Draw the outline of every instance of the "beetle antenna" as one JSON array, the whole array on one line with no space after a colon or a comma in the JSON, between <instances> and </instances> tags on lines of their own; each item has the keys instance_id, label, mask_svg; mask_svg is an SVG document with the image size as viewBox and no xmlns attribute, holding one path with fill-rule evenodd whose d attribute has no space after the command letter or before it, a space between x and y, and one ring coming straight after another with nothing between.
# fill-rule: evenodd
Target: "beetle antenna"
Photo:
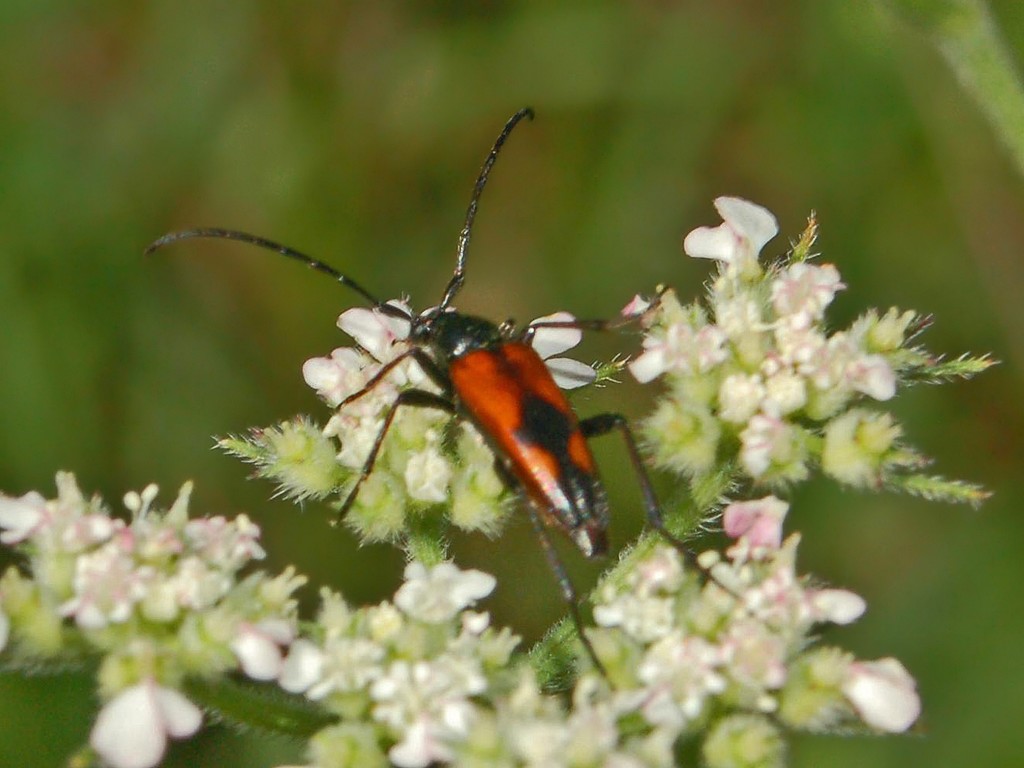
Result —
<instances>
[{"instance_id":1,"label":"beetle antenna","mask_svg":"<svg viewBox=\"0 0 1024 768\"><path fill-rule=\"evenodd\" d=\"M217 228L203 228L173 232L164 235L152 243L145 249L144 254L149 255L166 246L183 240L204 238L233 240L249 244L275 252L286 257L300 262L312 269L328 275L341 284L350 288L359 294L376 308L388 315L409 319L409 314L393 305L384 303L364 288L359 283L327 264L289 247L265 238L239 231Z\"/></svg>"},{"instance_id":2,"label":"beetle antenna","mask_svg":"<svg viewBox=\"0 0 1024 768\"><path fill-rule=\"evenodd\" d=\"M534 119L534 111L530 108L522 108L509 119L496 140L482 167L474 187L471 199L467 211L464 225L460 233L457 248L457 261L455 270L447 286L439 308L442 312L447 309L451 301L463 285L466 255L479 202L491 170L504 143L518 123L524 118Z\"/></svg>"}]
</instances>

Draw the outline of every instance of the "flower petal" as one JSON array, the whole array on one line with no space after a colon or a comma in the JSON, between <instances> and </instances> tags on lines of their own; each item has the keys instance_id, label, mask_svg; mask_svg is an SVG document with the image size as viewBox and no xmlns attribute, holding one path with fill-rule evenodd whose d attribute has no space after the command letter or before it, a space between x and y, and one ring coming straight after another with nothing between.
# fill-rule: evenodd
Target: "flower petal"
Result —
<instances>
[{"instance_id":1,"label":"flower petal","mask_svg":"<svg viewBox=\"0 0 1024 768\"><path fill-rule=\"evenodd\" d=\"M875 354L863 356L849 365L847 372L847 376L853 388L879 401L885 401L890 399L895 395L897 382L895 374L888 362L883 356Z\"/></svg>"},{"instance_id":2,"label":"flower petal","mask_svg":"<svg viewBox=\"0 0 1024 768\"><path fill-rule=\"evenodd\" d=\"M90 736L90 744L102 758L104 762L115 768L150 768L158 764L162 757L166 746L166 734L153 689L155 685L151 682L143 682L122 691L102 708Z\"/></svg>"},{"instance_id":3,"label":"flower petal","mask_svg":"<svg viewBox=\"0 0 1024 768\"><path fill-rule=\"evenodd\" d=\"M553 358L545 361L548 368L558 386L563 389L573 389L593 383L598 375L594 369L582 362L568 358Z\"/></svg>"},{"instance_id":4,"label":"flower petal","mask_svg":"<svg viewBox=\"0 0 1024 768\"><path fill-rule=\"evenodd\" d=\"M722 523L726 534L733 538L745 537L752 546L768 548L774 550L780 548L782 536L782 524L789 507L787 503L773 496L769 496L761 499L730 503L723 512Z\"/></svg>"},{"instance_id":5,"label":"flower petal","mask_svg":"<svg viewBox=\"0 0 1024 768\"><path fill-rule=\"evenodd\" d=\"M639 294L636 294L631 301L624 306L620 312L621 316L627 318L636 317L642 315L652 306L652 302Z\"/></svg>"},{"instance_id":6,"label":"flower petal","mask_svg":"<svg viewBox=\"0 0 1024 768\"><path fill-rule=\"evenodd\" d=\"M46 501L38 492L32 491L18 498L13 498L0 495L0 527L7 529L4 533L0 534L0 542L7 544L15 544L22 541L32 535L45 518Z\"/></svg>"},{"instance_id":7,"label":"flower petal","mask_svg":"<svg viewBox=\"0 0 1024 768\"><path fill-rule=\"evenodd\" d=\"M843 685L843 692L866 724L883 731L896 733L906 731L916 720L920 714L921 706L914 679L898 660L888 657L872 662L856 662L850 665L850 673Z\"/></svg>"},{"instance_id":8,"label":"flower petal","mask_svg":"<svg viewBox=\"0 0 1024 768\"><path fill-rule=\"evenodd\" d=\"M196 732L201 724L202 718L202 713L192 702L176 690L159 686L154 686L156 699L164 722L164 726L168 734L176 738L182 738L190 736Z\"/></svg>"},{"instance_id":9,"label":"flower petal","mask_svg":"<svg viewBox=\"0 0 1024 768\"><path fill-rule=\"evenodd\" d=\"M303 692L319 681L322 675L324 660L324 654L317 646L305 639L299 639L291 645L279 676L279 684L285 690L292 693L298 693Z\"/></svg>"},{"instance_id":10,"label":"flower petal","mask_svg":"<svg viewBox=\"0 0 1024 768\"><path fill-rule=\"evenodd\" d=\"M755 254L759 253L765 244L778 234L779 228L775 216L765 208L742 198L725 196L714 199L714 206L726 223L738 234L744 237L750 242Z\"/></svg>"},{"instance_id":11,"label":"flower petal","mask_svg":"<svg viewBox=\"0 0 1024 768\"><path fill-rule=\"evenodd\" d=\"M345 311L339 316L337 324L340 329L351 336L364 349L381 362L387 360L387 352L395 341L407 338L411 329L411 324L409 320L384 314L380 310L357 307ZM405 309L404 305L392 301L387 304Z\"/></svg>"},{"instance_id":12,"label":"flower petal","mask_svg":"<svg viewBox=\"0 0 1024 768\"><path fill-rule=\"evenodd\" d=\"M822 589L813 592L810 597L815 614L819 620L841 625L848 624L858 619L866 611L866 602L862 597L850 591L839 589Z\"/></svg>"},{"instance_id":13,"label":"flower petal","mask_svg":"<svg viewBox=\"0 0 1024 768\"><path fill-rule=\"evenodd\" d=\"M579 328L565 327L535 327L547 323L570 323L576 320L575 316L565 310L532 320L530 326L535 328L531 343L535 351L544 359L560 354L578 345L582 339L582 332Z\"/></svg>"},{"instance_id":14,"label":"flower petal","mask_svg":"<svg viewBox=\"0 0 1024 768\"><path fill-rule=\"evenodd\" d=\"M692 258L705 258L729 263L734 260L739 249L739 245L736 234L728 225L724 224L714 228L703 226L695 229L685 236L683 243L684 252Z\"/></svg>"},{"instance_id":15,"label":"flower petal","mask_svg":"<svg viewBox=\"0 0 1024 768\"><path fill-rule=\"evenodd\" d=\"M230 647L238 659L243 672L249 677L256 680L268 680L275 679L281 673L282 659L280 648L266 633L262 632L256 627L247 625L242 628L237 636L232 640Z\"/></svg>"},{"instance_id":16,"label":"flower petal","mask_svg":"<svg viewBox=\"0 0 1024 768\"><path fill-rule=\"evenodd\" d=\"M664 345L651 347L626 365L629 371L639 383L647 383L656 378L668 369L667 358Z\"/></svg>"}]
</instances>

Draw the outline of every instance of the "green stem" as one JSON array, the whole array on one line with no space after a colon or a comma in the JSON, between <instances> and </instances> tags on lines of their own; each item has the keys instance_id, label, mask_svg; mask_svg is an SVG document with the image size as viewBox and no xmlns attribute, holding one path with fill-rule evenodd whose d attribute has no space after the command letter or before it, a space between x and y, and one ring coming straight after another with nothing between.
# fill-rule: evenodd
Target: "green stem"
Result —
<instances>
[{"instance_id":1,"label":"green stem","mask_svg":"<svg viewBox=\"0 0 1024 768\"><path fill-rule=\"evenodd\" d=\"M425 514L413 516L408 522L406 537L403 545L408 559L418 561L429 567L436 565L448 559L448 543L444 536L445 522L442 515L433 510Z\"/></svg>"},{"instance_id":2,"label":"green stem","mask_svg":"<svg viewBox=\"0 0 1024 768\"><path fill-rule=\"evenodd\" d=\"M903 18L928 35L953 70L964 89L974 98L1013 157L1020 172L1024 175L1024 88L1012 54L995 21L985 0L887 0L888 5Z\"/></svg>"}]
</instances>

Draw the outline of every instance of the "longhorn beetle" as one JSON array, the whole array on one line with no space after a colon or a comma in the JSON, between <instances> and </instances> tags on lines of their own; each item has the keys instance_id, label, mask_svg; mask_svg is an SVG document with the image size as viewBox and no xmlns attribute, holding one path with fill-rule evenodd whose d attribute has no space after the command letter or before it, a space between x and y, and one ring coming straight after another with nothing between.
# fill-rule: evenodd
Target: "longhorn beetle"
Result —
<instances>
[{"instance_id":1,"label":"longhorn beetle","mask_svg":"<svg viewBox=\"0 0 1024 768\"><path fill-rule=\"evenodd\" d=\"M235 240L268 249L328 275L362 296L375 311L410 322L410 348L383 366L364 387L344 400L339 408L367 394L403 361L412 358L440 390L440 394L420 389L403 389L391 404L363 466L339 512L339 519L347 513L372 469L390 427L399 408L427 408L439 410L470 421L494 451L497 469L507 484L526 498L529 515L549 564L556 577L584 647L598 670L604 670L582 628L577 596L547 533L546 525L563 530L588 559L606 554L610 508L587 440L616 430L622 435L641 490L648 523L693 562L693 552L665 529L659 505L627 420L619 413L605 413L579 419L530 341L538 328L551 327L605 330L635 319L540 321L520 330L510 321L499 324L452 310L451 303L464 284L466 257L479 201L499 152L518 122L534 114L528 107L512 115L497 138L477 178L457 244L456 265L439 304L417 315L378 299L356 281L317 259L265 238L233 230L209 228L172 232L158 239L145 250L147 254L175 242L195 238L217 238Z\"/></svg>"}]
</instances>

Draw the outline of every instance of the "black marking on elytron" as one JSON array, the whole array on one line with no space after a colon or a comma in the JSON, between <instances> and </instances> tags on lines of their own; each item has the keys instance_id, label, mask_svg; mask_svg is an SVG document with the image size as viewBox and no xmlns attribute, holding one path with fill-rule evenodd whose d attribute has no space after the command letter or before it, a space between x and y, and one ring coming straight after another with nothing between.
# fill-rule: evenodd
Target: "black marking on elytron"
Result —
<instances>
[{"instance_id":1,"label":"black marking on elytron","mask_svg":"<svg viewBox=\"0 0 1024 768\"><path fill-rule=\"evenodd\" d=\"M514 434L524 444L542 449L554 458L558 466L559 487L564 495L564 504L552 505L551 513L570 529L574 530L588 523L606 526L609 518L606 496L602 483L595 473L589 472L578 466L571 456L569 450L569 438L579 429L570 420L569 416L542 398L527 393L521 404L521 424ZM604 553L595 551L591 556Z\"/></svg>"}]
</instances>

